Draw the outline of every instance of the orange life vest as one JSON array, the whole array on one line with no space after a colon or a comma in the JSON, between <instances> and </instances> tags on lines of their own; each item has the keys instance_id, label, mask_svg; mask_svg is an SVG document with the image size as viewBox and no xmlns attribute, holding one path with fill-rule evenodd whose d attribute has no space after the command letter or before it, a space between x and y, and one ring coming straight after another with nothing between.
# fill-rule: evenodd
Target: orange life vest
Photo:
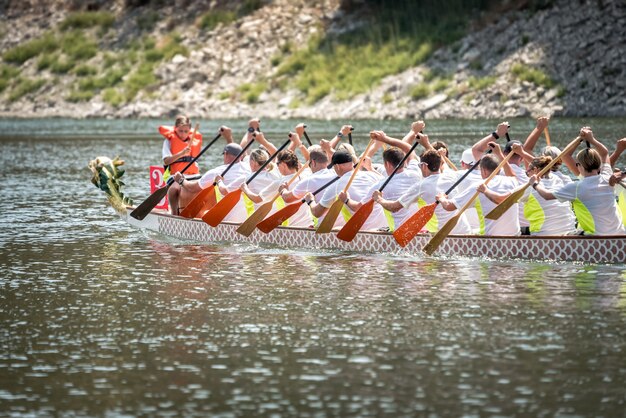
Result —
<instances>
[{"instance_id":1,"label":"orange life vest","mask_svg":"<svg viewBox=\"0 0 626 418\"><path fill-rule=\"evenodd\" d=\"M196 132L193 142L191 146L191 151L190 155L182 157L169 165L169 172L173 174L180 171L200 153L202 145L202 133ZM159 131L166 139L170 141L170 148L172 155L176 154L186 148L192 133L184 141L179 138L173 127L167 126L160 126ZM186 175L199 174L199 168L197 163L193 163L185 172Z\"/></svg>"}]
</instances>

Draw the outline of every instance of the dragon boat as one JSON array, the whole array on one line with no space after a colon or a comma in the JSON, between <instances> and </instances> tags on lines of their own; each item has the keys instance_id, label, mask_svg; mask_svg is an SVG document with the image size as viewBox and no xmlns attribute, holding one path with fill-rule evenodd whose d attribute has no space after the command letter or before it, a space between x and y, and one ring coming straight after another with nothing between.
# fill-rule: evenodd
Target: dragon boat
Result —
<instances>
[{"instance_id":1,"label":"dragon boat","mask_svg":"<svg viewBox=\"0 0 626 418\"><path fill-rule=\"evenodd\" d=\"M317 234L314 229L281 226L266 234L256 229L249 237L236 232L239 224L223 222L216 227L211 227L200 219L190 219L171 215L166 210L154 209L142 221L129 216L134 208L131 200L121 192L123 184L120 179L124 172L119 167L124 163L117 158L113 160L100 156L88 164L93 173L92 182L106 193L111 205L123 219L133 226L182 240L207 243L248 243L252 245L338 251L383 253L406 255L427 256L421 251L431 238L432 234L419 234L404 249L399 246L390 232L359 232L351 242L341 241L336 235L336 231L325 234ZM499 236L449 235L433 255L451 257L476 257L492 259L515 259L560 262L574 262L612 264L626 263L626 235L612 236Z\"/></svg>"}]
</instances>

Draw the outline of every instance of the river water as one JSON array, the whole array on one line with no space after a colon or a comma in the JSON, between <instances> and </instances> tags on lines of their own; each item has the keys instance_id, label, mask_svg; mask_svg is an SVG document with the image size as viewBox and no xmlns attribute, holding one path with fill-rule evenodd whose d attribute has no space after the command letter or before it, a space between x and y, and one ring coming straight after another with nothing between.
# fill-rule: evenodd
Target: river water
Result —
<instances>
[{"instance_id":1,"label":"river water","mask_svg":"<svg viewBox=\"0 0 626 418\"><path fill-rule=\"evenodd\" d=\"M155 134L157 125L171 121L0 120L1 198L0 209L0 416L115 416L324 417L346 416L511 417L624 417L626 408L626 265L557 264L479 259L448 259L269 248L182 242L136 230L117 217L102 193L90 184L87 162L98 155L119 156L126 160L126 193L140 203L149 193L147 165L159 163L162 140ZM446 139L453 158L457 162L463 149L495 128L498 121L434 121L426 127L432 139ZM611 148L626 132L625 120L600 119L596 120L555 120L551 126L552 142L562 146L585 123ZM411 121L354 121L356 149L363 150L368 130L378 127L400 137ZM262 121L266 135L279 144L296 121ZM307 121L311 138L332 137L343 122ZM523 139L533 126L533 120L511 120L513 138ZM221 121L199 121L207 139L212 138ZM220 147L215 147L202 165L205 170L218 162ZM245 132L246 120L225 121L241 134Z\"/></svg>"}]
</instances>

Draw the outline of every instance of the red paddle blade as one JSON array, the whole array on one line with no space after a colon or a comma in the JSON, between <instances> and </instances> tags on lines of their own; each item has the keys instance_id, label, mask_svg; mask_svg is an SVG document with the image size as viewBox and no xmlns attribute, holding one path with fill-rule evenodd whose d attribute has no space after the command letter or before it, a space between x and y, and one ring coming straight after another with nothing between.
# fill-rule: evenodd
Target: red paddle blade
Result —
<instances>
[{"instance_id":1,"label":"red paddle blade","mask_svg":"<svg viewBox=\"0 0 626 418\"><path fill-rule=\"evenodd\" d=\"M257 229L265 233L269 233L270 232L296 213L299 209L303 202L302 201L298 201L293 203L286 206L265 219L257 225Z\"/></svg>"},{"instance_id":2,"label":"red paddle blade","mask_svg":"<svg viewBox=\"0 0 626 418\"><path fill-rule=\"evenodd\" d=\"M374 202L371 198L369 201L356 211L348 221L338 233L337 236L340 239L347 242L351 242L359 231L370 215L374 206Z\"/></svg>"},{"instance_id":3,"label":"red paddle blade","mask_svg":"<svg viewBox=\"0 0 626 418\"><path fill-rule=\"evenodd\" d=\"M236 189L225 196L214 206L207 212L203 215L202 220L211 226L215 227L220 224L225 217L226 217L239 201L241 194L241 189Z\"/></svg>"},{"instance_id":4,"label":"red paddle blade","mask_svg":"<svg viewBox=\"0 0 626 418\"><path fill-rule=\"evenodd\" d=\"M437 203L437 202L422 207L394 231L393 235L395 239L401 247L405 247L423 228L433 216Z\"/></svg>"},{"instance_id":5,"label":"red paddle blade","mask_svg":"<svg viewBox=\"0 0 626 418\"><path fill-rule=\"evenodd\" d=\"M212 203L211 207L216 203L215 195L215 191L214 186L210 186L205 189L201 190L187 205L180 213L180 216L187 218L193 218L197 216L205 206L208 203Z\"/></svg>"}]
</instances>

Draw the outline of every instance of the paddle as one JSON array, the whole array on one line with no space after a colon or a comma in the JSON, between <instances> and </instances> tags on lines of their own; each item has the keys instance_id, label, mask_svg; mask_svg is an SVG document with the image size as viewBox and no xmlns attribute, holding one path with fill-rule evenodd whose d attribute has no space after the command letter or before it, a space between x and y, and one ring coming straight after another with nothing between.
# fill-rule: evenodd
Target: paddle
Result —
<instances>
[{"instance_id":1,"label":"paddle","mask_svg":"<svg viewBox=\"0 0 626 418\"><path fill-rule=\"evenodd\" d=\"M343 208L344 202L338 199L337 198L328 210L325 216L315 232L318 234L330 232L332 229L338 216ZM348 190L354 179L368 151L375 142L376 141L372 138L368 144L351 176L350 177L348 182L343 190L345 194Z\"/></svg>"},{"instance_id":2,"label":"paddle","mask_svg":"<svg viewBox=\"0 0 626 418\"><path fill-rule=\"evenodd\" d=\"M166 195L174 180L173 175L167 182L165 186L156 190L130 213L130 216L138 220L143 220L152 210ZM197 161L204 152L212 145L214 144L221 135L219 132L216 137L200 151L200 153L189 162L180 172L182 174ZM193 141L199 128L199 124L196 124L191 137Z\"/></svg>"},{"instance_id":3,"label":"paddle","mask_svg":"<svg viewBox=\"0 0 626 418\"><path fill-rule=\"evenodd\" d=\"M352 136L352 132L349 132L348 135L349 144L352 145L353 145Z\"/></svg>"},{"instance_id":4,"label":"paddle","mask_svg":"<svg viewBox=\"0 0 626 418\"><path fill-rule=\"evenodd\" d=\"M401 224L393 233L395 239L401 247L405 247L423 228L433 216L435 211L436 207L440 202L437 200L433 203L422 207L415 213ZM453 191L475 168L479 166L480 159L470 167L463 176L462 176L444 193L447 195ZM489 149L487 153L492 152Z\"/></svg>"},{"instance_id":5,"label":"paddle","mask_svg":"<svg viewBox=\"0 0 626 418\"><path fill-rule=\"evenodd\" d=\"M524 195L525 190L528 188L529 184L527 183L520 188L507 197L507 198L492 210L485 216L488 219L495 220L499 219L502 215L504 213ZM554 159L537 174L537 178L541 178L551 167L557 163L564 154L572 152L583 140L579 137L573 141Z\"/></svg>"},{"instance_id":6,"label":"paddle","mask_svg":"<svg viewBox=\"0 0 626 418\"><path fill-rule=\"evenodd\" d=\"M220 224L222 220L226 217L238 202L240 198L242 191L239 187L222 198L219 202L203 215L202 220L211 226L215 227ZM290 144L291 140L289 139L284 143L270 157L244 184L249 184L260 173L264 170L267 165L275 158L278 153L284 149Z\"/></svg>"},{"instance_id":7,"label":"paddle","mask_svg":"<svg viewBox=\"0 0 626 418\"><path fill-rule=\"evenodd\" d=\"M272 209L274 201L280 197L280 193L277 192L272 199L264 203L241 224L236 231L237 232L245 236L249 236L256 228L259 223L263 220ZM291 178L286 184L288 188L299 176L309 164L308 160Z\"/></svg>"},{"instance_id":8,"label":"paddle","mask_svg":"<svg viewBox=\"0 0 626 418\"><path fill-rule=\"evenodd\" d=\"M458 171L458 169L453 163L447 156L443 155L443 158L446 163L452 170L457 171Z\"/></svg>"},{"instance_id":9,"label":"paddle","mask_svg":"<svg viewBox=\"0 0 626 418\"><path fill-rule=\"evenodd\" d=\"M187 218L195 218L198 214L211 208L216 204L215 191L216 182L214 181L212 185L200 191L185 208L181 211L180 216ZM253 143L255 139L255 133L252 138L237 156L223 171L220 175L222 178L239 160Z\"/></svg>"},{"instance_id":10,"label":"paddle","mask_svg":"<svg viewBox=\"0 0 626 418\"><path fill-rule=\"evenodd\" d=\"M312 143L306 131L303 131L304 136L307 141L310 147L311 145L312 147ZM304 127L306 128L306 124Z\"/></svg>"},{"instance_id":11,"label":"paddle","mask_svg":"<svg viewBox=\"0 0 626 418\"><path fill-rule=\"evenodd\" d=\"M479 196L480 192L476 191L473 196L469 199L463 207L458 210L456 214L447 221L444 225L430 240L423 249L426 254L431 255L440 245L456 225L461 216L465 211L468 208L474 204L474 200ZM496 176L504 165L514 155L513 151L509 153L490 175L487 177L483 183L486 186L492 178Z\"/></svg>"},{"instance_id":12,"label":"paddle","mask_svg":"<svg viewBox=\"0 0 626 418\"><path fill-rule=\"evenodd\" d=\"M550 134L549 133L547 125L545 129L544 127L544 133L546 140L546 142L547 146L551 146Z\"/></svg>"},{"instance_id":13,"label":"paddle","mask_svg":"<svg viewBox=\"0 0 626 418\"><path fill-rule=\"evenodd\" d=\"M305 198L288 205L273 214L258 224L257 228L266 234L270 232L292 216L297 212L302 204L306 202ZM319 193L336 181L340 179L340 177L336 176L311 194L314 196Z\"/></svg>"},{"instance_id":14,"label":"paddle","mask_svg":"<svg viewBox=\"0 0 626 418\"><path fill-rule=\"evenodd\" d=\"M368 218L373 210L375 201L371 197L368 202L361 206L352 216L339 232L338 231L337 237L342 240L347 242L351 242ZM416 140L412 146L378 190L382 192L389 182L400 168L403 167L405 162L417 146L420 143Z\"/></svg>"}]
</instances>

